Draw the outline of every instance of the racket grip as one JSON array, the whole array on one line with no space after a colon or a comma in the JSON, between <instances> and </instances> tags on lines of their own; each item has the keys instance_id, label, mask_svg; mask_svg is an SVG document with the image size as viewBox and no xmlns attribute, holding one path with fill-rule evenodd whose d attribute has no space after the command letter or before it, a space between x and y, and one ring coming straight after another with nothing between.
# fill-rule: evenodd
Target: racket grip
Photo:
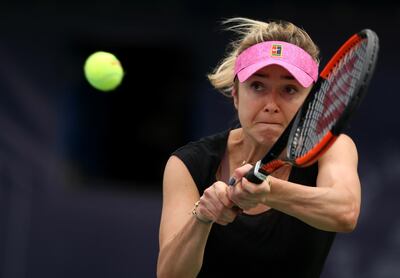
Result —
<instances>
[{"instance_id":1,"label":"racket grip","mask_svg":"<svg viewBox=\"0 0 400 278\"><path fill-rule=\"evenodd\" d=\"M254 166L249 170L245 176L246 179L251 182L255 184L261 184L267 177L267 175L258 171L260 170L261 162L259 162L261 161L257 162L255 166Z\"/></svg>"},{"instance_id":2,"label":"racket grip","mask_svg":"<svg viewBox=\"0 0 400 278\"><path fill-rule=\"evenodd\" d=\"M270 173L264 173L264 171L262 172L259 171L261 166L261 161L258 161L255 166L254 166L248 171L244 177L249 181L255 184L260 184L266 179L269 174ZM235 178L231 177L228 183L230 186L234 186L238 181Z\"/></svg>"},{"instance_id":3,"label":"racket grip","mask_svg":"<svg viewBox=\"0 0 400 278\"><path fill-rule=\"evenodd\" d=\"M246 179L252 183L257 184L261 184L263 181L264 180L258 177L257 176L255 172L255 167L253 167L245 176Z\"/></svg>"}]
</instances>

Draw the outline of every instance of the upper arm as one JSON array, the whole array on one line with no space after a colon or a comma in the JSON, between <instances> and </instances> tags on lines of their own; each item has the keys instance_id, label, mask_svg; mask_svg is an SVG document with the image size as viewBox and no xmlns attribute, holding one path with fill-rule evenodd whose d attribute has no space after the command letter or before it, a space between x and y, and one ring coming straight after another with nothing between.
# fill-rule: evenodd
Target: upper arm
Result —
<instances>
[{"instance_id":1,"label":"upper arm","mask_svg":"<svg viewBox=\"0 0 400 278\"><path fill-rule=\"evenodd\" d=\"M186 223L189 217L192 217L191 213L194 203L200 198L198 190L193 179L184 163L177 156L171 156L168 161L165 168L163 182L163 200L162 213L159 234L159 238L160 248L166 243L173 238L173 237Z\"/></svg>"},{"instance_id":2,"label":"upper arm","mask_svg":"<svg viewBox=\"0 0 400 278\"><path fill-rule=\"evenodd\" d=\"M335 143L331 147L319 160L319 167L317 181L317 187L332 187L344 193L350 193L350 195L359 205L361 197L361 191L358 173L358 156L355 144L349 136L342 134L337 139Z\"/></svg>"}]
</instances>

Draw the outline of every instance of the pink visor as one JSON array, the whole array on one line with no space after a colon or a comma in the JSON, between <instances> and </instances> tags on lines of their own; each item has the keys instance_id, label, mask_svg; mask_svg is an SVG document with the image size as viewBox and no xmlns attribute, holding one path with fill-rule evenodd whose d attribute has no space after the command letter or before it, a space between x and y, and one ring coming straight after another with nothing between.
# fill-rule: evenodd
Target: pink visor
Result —
<instances>
[{"instance_id":1,"label":"pink visor","mask_svg":"<svg viewBox=\"0 0 400 278\"><path fill-rule=\"evenodd\" d=\"M244 82L252 75L259 70L269 65L280 65L290 72L299 83L305 88L309 87L312 83L317 81L318 77L318 65L308 53L298 46L288 43L280 41L268 41L256 44L243 51L236 59L234 71L240 82Z\"/></svg>"}]
</instances>

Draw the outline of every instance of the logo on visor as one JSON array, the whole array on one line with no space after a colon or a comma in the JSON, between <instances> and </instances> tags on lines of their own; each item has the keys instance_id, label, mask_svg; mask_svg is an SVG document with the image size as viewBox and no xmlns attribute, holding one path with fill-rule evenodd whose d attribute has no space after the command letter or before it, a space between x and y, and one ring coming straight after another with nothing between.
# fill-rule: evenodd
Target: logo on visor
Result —
<instances>
[{"instance_id":1,"label":"logo on visor","mask_svg":"<svg viewBox=\"0 0 400 278\"><path fill-rule=\"evenodd\" d=\"M282 52L283 48L281 44L273 44L271 48L271 56L276 57L282 57Z\"/></svg>"}]
</instances>

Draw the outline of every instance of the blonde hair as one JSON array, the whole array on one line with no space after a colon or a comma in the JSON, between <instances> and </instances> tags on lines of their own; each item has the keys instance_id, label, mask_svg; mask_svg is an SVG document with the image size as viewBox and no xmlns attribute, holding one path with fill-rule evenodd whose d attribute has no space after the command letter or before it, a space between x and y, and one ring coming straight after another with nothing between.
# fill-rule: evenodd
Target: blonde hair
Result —
<instances>
[{"instance_id":1,"label":"blonde hair","mask_svg":"<svg viewBox=\"0 0 400 278\"><path fill-rule=\"evenodd\" d=\"M212 73L208 74L207 76L213 87L225 95L231 97L232 90L234 85L234 67L237 56L243 51L251 46L264 41L284 41L295 45L301 48L310 54L315 61L319 64L319 49L314 43L307 33L302 29L289 22L283 21L275 21L265 22L239 17L224 20L221 24L226 25L232 24L232 26L228 26L225 30L232 31L238 35L238 39L231 42L229 46L230 48L226 56L217 66Z\"/></svg>"}]
</instances>

